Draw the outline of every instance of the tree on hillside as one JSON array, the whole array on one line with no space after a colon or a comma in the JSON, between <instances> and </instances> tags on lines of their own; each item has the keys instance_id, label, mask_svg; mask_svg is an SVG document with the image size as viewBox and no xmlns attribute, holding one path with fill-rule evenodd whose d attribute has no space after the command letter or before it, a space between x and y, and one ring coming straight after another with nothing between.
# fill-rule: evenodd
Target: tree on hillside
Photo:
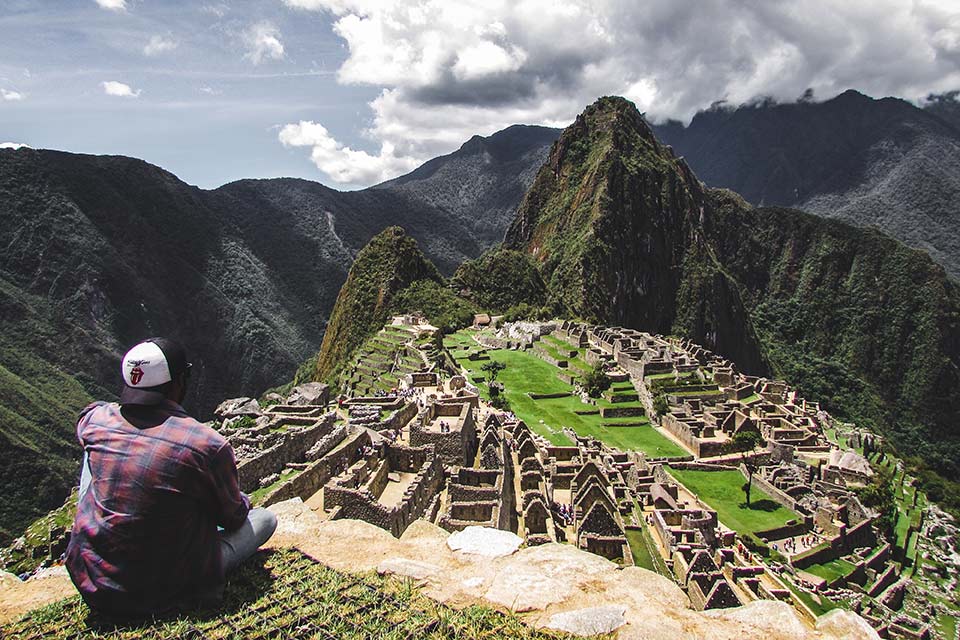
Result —
<instances>
[{"instance_id":1,"label":"tree on hillside","mask_svg":"<svg viewBox=\"0 0 960 640\"><path fill-rule=\"evenodd\" d=\"M598 397L613 384L606 372L603 362L598 362L592 369L581 377L581 383L587 393L591 397Z\"/></svg>"},{"instance_id":2,"label":"tree on hillside","mask_svg":"<svg viewBox=\"0 0 960 640\"><path fill-rule=\"evenodd\" d=\"M506 368L505 364L501 362L491 360L480 367L481 369L487 373L489 383L493 383L497 378L500 372Z\"/></svg>"},{"instance_id":3,"label":"tree on hillside","mask_svg":"<svg viewBox=\"0 0 960 640\"><path fill-rule=\"evenodd\" d=\"M743 454L740 461L747 471L747 482L742 487L745 493L746 499L746 506L750 508L750 500L753 477L759 466L755 459L745 454Z\"/></svg>"},{"instance_id":4,"label":"tree on hillside","mask_svg":"<svg viewBox=\"0 0 960 640\"><path fill-rule=\"evenodd\" d=\"M764 441L759 433L752 431L740 431L734 435L731 443L732 451L741 452L751 451Z\"/></svg>"}]
</instances>

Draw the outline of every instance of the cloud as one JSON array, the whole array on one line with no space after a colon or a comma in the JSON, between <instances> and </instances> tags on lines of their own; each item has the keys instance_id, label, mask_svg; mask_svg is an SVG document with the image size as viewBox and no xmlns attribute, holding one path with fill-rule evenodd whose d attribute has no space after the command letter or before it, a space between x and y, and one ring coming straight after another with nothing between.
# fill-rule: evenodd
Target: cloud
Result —
<instances>
[{"instance_id":1,"label":"cloud","mask_svg":"<svg viewBox=\"0 0 960 640\"><path fill-rule=\"evenodd\" d=\"M245 57L257 65L266 60L282 60L285 56L284 47L280 39L281 35L279 31L272 23L265 21L251 26L243 35L247 50Z\"/></svg>"},{"instance_id":2,"label":"cloud","mask_svg":"<svg viewBox=\"0 0 960 640\"><path fill-rule=\"evenodd\" d=\"M21 143L8 142L0 143L0 149L8 149L15 150L23 148L31 149L32 147L28 145Z\"/></svg>"},{"instance_id":3,"label":"cloud","mask_svg":"<svg viewBox=\"0 0 960 640\"><path fill-rule=\"evenodd\" d=\"M200 9L201 12L220 18L224 17L229 10L229 6L224 3L219 3L217 4L205 4Z\"/></svg>"},{"instance_id":4,"label":"cloud","mask_svg":"<svg viewBox=\"0 0 960 640\"><path fill-rule=\"evenodd\" d=\"M178 47L179 43L175 40L158 35L153 35L143 49L144 55L153 56L176 49Z\"/></svg>"},{"instance_id":5,"label":"cloud","mask_svg":"<svg viewBox=\"0 0 960 640\"><path fill-rule=\"evenodd\" d=\"M124 12L127 8L126 4L126 0L95 0L97 5L104 9L120 12Z\"/></svg>"},{"instance_id":6,"label":"cloud","mask_svg":"<svg viewBox=\"0 0 960 640\"><path fill-rule=\"evenodd\" d=\"M26 96L22 93L17 91L0 88L0 97L4 101L19 101L24 100Z\"/></svg>"},{"instance_id":7,"label":"cloud","mask_svg":"<svg viewBox=\"0 0 960 640\"><path fill-rule=\"evenodd\" d=\"M140 96L142 90L133 90L129 85L116 81L105 81L100 83L100 85L108 96L131 98L136 98Z\"/></svg>"},{"instance_id":8,"label":"cloud","mask_svg":"<svg viewBox=\"0 0 960 640\"><path fill-rule=\"evenodd\" d=\"M222 91L213 87L207 86L202 86L197 90L201 93L208 95L214 96L221 95Z\"/></svg>"},{"instance_id":9,"label":"cloud","mask_svg":"<svg viewBox=\"0 0 960 640\"><path fill-rule=\"evenodd\" d=\"M343 184L362 185L383 181L393 176L412 170L418 164L415 160L397 155L392 144L388 142L383 144L378 155L371 155L364 151L351 149L337 142L322 125L311 121L300 121L299 123L286 125L280 129L278 138L285 147L311 147L311 159L318 168L336 182Z\"/></svg>"},{"instance_id":10,"label":"cloud","mask_svg":"<svg viewBox=\"0 0 960 640\"><path fill-rule=\"evenodd\" d=\"M628 96L651 120L687 119L719 99L738 105L762 96L791 101L809 87L824 100L852 87L876 96L896 95L911 99L960 87L960 4L949 0L811 0L805 3L696 0L513 0L283 0L289 8L332 13L335 33L346 43L349 54L338 70L339 83L379 87L379 95L369 103L374 119L363 133L382 149L390 149L391 165L398 167L450 151L474 134L488 134L514 123L565 125L599 96L612 94Z\"/></svg>"}]
</instances>

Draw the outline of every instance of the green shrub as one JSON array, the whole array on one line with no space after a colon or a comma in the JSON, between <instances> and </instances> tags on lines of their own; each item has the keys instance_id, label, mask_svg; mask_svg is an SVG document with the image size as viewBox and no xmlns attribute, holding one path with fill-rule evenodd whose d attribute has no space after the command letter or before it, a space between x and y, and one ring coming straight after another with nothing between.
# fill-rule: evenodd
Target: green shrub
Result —
<instances>
[{"instance_id":1,"label":"green shrub","mask_svg":"<svg viewBox=\"0 0 960 640\"><path fill-rule=\"evenodd\" d=\"M583 386L587 393L591 397L598 397L611 386L612 382L606 372L604 364L598 362L585 374L580 379Z\"/></svg>"},{"instance_id":2,"label":"green shrub","mask_svg":"<svg viewBox=\"0 0 960 640\"><path fill-rule=\"evenodd\" d=\"M470 302L459 297L444 284L431 280L420 280L413 283L395 295L391 307L393 313L398 314L420 312L427 318L429 322L440 329L442 333L450 333L468 326L472 323L476 309Z\"/></svg>"},{"instance_id":3,"label":"green shrub","mask_svg":"<svg viewBox=\"0 0 960 640\"><path fill-rule=\"evenodd\" d=\"M504 411L510 410L510 406L509 402L504 394L499 394L492 397L490 401L490 405L497 409Z\"/></svg>"},{"instance_id":4,"label":"green shrub","mask_svg":"<svg viewBox=\"0 0 960 640\"><path fill-rule=\"evenodd\" d=\"M457 270L451 280L453 288L479 307L494 312L502 312L522 304L532 308L540 308L546 304L546 286L532 258L525 253L496 247L488 251L476 260L464 262Z\"/></svg>"},{"instance_id":5,"label":"green shrub","mask_svg":"<svg viewBox=\"0 0 960 640\"><path fill-rule=\"evenodd\" d=\"M662 394L658 394L654 400L653 405L654 410L658 415L662 416L666 414L669 409L669 405L665 395L661 393Z\"/></svg>"}]
</instances>

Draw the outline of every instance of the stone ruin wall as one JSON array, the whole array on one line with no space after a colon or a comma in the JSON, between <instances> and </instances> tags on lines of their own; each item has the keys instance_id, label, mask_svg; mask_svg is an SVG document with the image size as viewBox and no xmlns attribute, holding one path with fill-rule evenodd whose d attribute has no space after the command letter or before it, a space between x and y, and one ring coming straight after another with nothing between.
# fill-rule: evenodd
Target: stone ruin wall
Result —
<instances>
[{"instance_id":1,"label":"stone ruin wall","mask_svg":"<svg viewBox=\"0 0 960 640\"><path fill-rule=\"evenodd\" d=\"M418 414L418 406L416 401L411 401L391 414L383 423L384 428L392 430L400 430L410 422Z\"/></svg>"},{"instance_id":2,"label":"stone ruin wall","mask_svg":"<svg viewBox=\"0 0 960 640\"><path fill-rule=\"evenodd\" d=\"M804 514L806 510L791 496L775 486L771 483L759 473L754 473L753 478L753 485L759 487L779 504L791 510ZM739 469L746 480L747 476L747 471L742 464Z\"/></svg>"},{"instance_id":3,"label":"stone ruin wall","mask_svg":"<svg viewBox=\"0 0 960 640\"><path fill-rule=\"evenodd\" d=\"M282 471L288 462L293 462L302 460L308 450L312 447L324 436L331 432L335 419L335 414L330 413L323 416L314 426L300 431L284 434L279 442L272 447L263 451L257 456L240 461L237 466L241 491L249 493L258 489L260 480L269 475Z\"/></svg>"},{"instance_id":4,"label":"stone ruin wall","mask_svg":"<svg viewBox=\"0 0 960 640\"><path fill-rule=\"evenodd\" d=\"M326 483L324 490L325 507L336 507L335 518L363 520L391 532L395 537L399 537L413 521L425 515L436 502L443 480L443 468L432 447L409 447L385 443L381 467L384 477L391 471L415 472L416 476L407 489L400 505L388 507L379 503L377 495L367 488L353 488L342 486L334 479Z\"/></svg>"},{"instance_id":5,"label":"stone ruin wall","mask_svg":"<svg viewBox=\"0 0 960 640\"><path fill-rule=\"evenodd\" d=\"M461 466L470 464L477 452L478 440L470 403L433 403L421 414L421 418L411 422L409 433L410 445L416 447L433 445L437 456L443 464L450 466ZM433 432L424 428L423 420L431 420L437 417L449 417L460 422L460 429L451 429L450 433Z\"/></svg>"},{"instance_id":6,"label":"stone ruin wall","mask_svg":"<svg viewBox=\"0 0 960 640\"><path fill-rule=\"evenodd\" d=\"M305 501L323 488L326 483L343 469L348 467L358 459L356 452L358 448L371 445L370 435L365 431L361 430L354 433L351 437L342 439L335 443L333 447L342 442L343 444L340 449L331 453L329 451L320 458L313 461L309 466L296 476L278 487L264 498L262 502L263 507L291 498L298 497ZM346 427L342 428L346 436Z\"/></svg>"}]
</instances>

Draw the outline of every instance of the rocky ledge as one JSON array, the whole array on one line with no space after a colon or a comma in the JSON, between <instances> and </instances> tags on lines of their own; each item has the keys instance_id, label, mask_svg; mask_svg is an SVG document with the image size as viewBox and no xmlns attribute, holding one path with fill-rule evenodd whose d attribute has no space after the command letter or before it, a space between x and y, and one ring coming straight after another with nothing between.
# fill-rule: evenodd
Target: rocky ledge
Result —
<instances>
[{"instance_id":1,"label":"rocky ledge","mask_svg":"<svg viewBox=\"0 0 960 640\"><path fill-rule=\"evenodd\" d=\"M278 515L279 526L268 546L297 548L331 568L352 572L375 571L411 578L426 596L455 607L483 603L523 614L529 624L584 635L613 632L618 640L666 638L681 640L700 638L743 640L750 637L766 640L836 639L841 640L876 639L878 634L861 618L852 612L836 610L818 619L815 627L802 619L794 609L783 602L759 601L743 607L702 612L693 610L685 593L671 580L639 567L620 568L606 559L560 543L520 549L521 539L507 532L476 527L452 534L423 520L413 523L399 539L371 524L354 520L324 521L296 498L269 507ZM13 576L0 576L0 622L8 621L32 609L76 593L62 568L22 583Z\"/></svg>"},{"instance_id":2,"label":"rocky ledge","mask_svg":"<svg viewBox=\"0 0 960 640\"><path fill-rule=\"evenodd\" d=\"M295 546L327 566L353 572L374 570L408 577L416 582L426 596L456 607L482 603L523 613L530 624L584 635L615 631L618 640L668 638L675 640L700 638L727 639L800 640L810 638L855 640L879 637L863 619L850 611L834 610L810 625L786 602L759 601L743 607L702 612L693 610L685 593L669 579L638 567L621 568L608 560L561 543L519 549L520 539L506 532L476 527L452 534L423 520L413 523L399 540L376 526L353 520L323 521L297 499L272 505L280 523L271 545Z\"/></svg>"}]
</instances>

